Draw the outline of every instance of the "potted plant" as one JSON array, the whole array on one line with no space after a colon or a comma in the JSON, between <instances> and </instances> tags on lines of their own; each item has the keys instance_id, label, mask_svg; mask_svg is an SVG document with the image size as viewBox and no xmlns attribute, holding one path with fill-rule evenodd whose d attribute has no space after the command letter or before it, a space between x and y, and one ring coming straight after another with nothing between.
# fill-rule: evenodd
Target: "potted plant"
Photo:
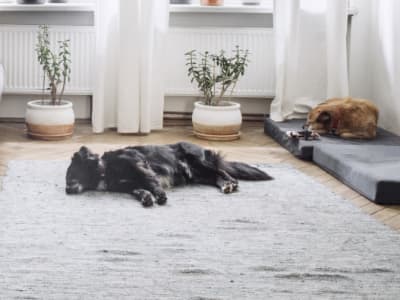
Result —
<instances>
[{"instance_id":1,"label":"potted plant","mask_svg":"<svg viewBox=\"0 0 400 300\"><path fill-rule=\"evenodd\" d=\"M219 54L211 54L207 51L203 53L198 53L195 49L185 54L187 59L188 75L192 83L195 81L204 98L203 101L196 102L192 117L192 121L195 135L200 138L212 140L234 140L240 138L240 130L242 122L242 117L240 109L240 104L227 100L222 100L226 97L232 97L238 81L244 74L249 61L249 51L240 49L238 45L231 56L227 56L226 52L222 50Z\"/></svg>"},{"instance_id":2,"label":"potted plant","mask_svg":"<svg viewBox=\"0 0 400 300\"><path fill-rule=\"evenodd\" d=\"M39 64L42 66L43 74L43 78L42 99L28 102L25 119L26 123L28 136L39 139L46 140L60 140L72 136L75 122L73 107L71 102L63 99L66 83L70 81L71 67L71 57L69 49L69 40L59 41L58 47L58 51L52 50L50 44L48 27L45 25L40 26L37 40L36 51ZM45 99L46 82L50 93L50 99Z\"/></svg>"}]
</instances>

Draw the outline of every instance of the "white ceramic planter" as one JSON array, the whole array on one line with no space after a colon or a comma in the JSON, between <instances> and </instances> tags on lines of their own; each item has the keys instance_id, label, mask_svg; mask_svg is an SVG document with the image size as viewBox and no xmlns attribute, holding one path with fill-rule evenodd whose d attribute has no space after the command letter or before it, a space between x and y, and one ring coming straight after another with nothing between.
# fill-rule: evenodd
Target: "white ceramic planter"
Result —
<instances>
[{"instance_id":1,"label":"white ceramic planter","mask_svg":"<svg viewBox=\"0 0 400 300\"><path fill-rule=\"evenodd\" d=\"M45 140L58 140L67 138L72 136L75 122L75 117L72 103L69 101L63 100L60 105L50 105L48 100L43 101L41 100L35 100L28 102L25 119L27 128L27 133L30 137Z\"/></svg>"},{"instance_id":2,"label":"white ceramic planter","mask_svg":"<svg viewBox=\"0 0 400 300\"><path fill-rule=\"evenodd\" d=\"M206 105L199 101L195 103L195 106L192 117L192 121L195 135L200 138L211 140L224 140L228 141L238 139L240 136L240 130L242 122L242 117L240 109L240 104L228 101L222 101L219 106L214 106Z\"/></svg>"}]
</instances>

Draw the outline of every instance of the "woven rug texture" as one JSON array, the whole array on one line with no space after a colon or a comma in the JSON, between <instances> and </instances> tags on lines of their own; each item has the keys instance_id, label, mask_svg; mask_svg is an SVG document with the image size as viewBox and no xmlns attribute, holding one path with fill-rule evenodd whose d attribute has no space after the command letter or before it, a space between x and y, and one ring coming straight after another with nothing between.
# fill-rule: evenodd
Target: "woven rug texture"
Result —
<instances>
[{"instance_id":1,"label":"woven rug texture","mask_svg":"<svg viewBox=\"0 0 400 300\"><path fill-rule=\"evenodd\" d=\"M258 165L276 178L270 182L240 182L240 192L225 196L214 187L194 186L174 189L168 192L169 200L167 206L145 209L129 195L95 192L72 196L65 195L65 174L69 161L11 161L0 195L0 299L189 299L193 300L230 299L400 299L400 235L361 212L348 201L336 195L309 177L287 165Z\"/></svg>"}]
</instances>

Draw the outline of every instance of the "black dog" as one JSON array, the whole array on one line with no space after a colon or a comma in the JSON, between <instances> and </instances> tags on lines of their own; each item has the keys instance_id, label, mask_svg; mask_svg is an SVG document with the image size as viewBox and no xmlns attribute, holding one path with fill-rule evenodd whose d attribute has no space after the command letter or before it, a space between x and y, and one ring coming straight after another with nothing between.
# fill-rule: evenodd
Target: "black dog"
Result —
<instances>
[{"instance_id":1,"label":"black dog","mask_svg":"<svg viewBox=\"0 0 400 300\"><path fill-rule=\"evenodd\" d=\"M161 206L166 203L167 197L164 189L170 187L191 184L202 184L216 186L226 193L230 193L236 191L238 187L237 179L248 180L271 180L272 177L260 170L243 163L225 161L220 154L193 144L183 142L175 144L162 146L142 146L130 147L104 153L101 158L84 146L74 154L66 176L66 194L77 194L87 190L104 190L113 192L128 193L136 197L145 207L152 206L155 201Z\"/></svg>"}]
</instances>

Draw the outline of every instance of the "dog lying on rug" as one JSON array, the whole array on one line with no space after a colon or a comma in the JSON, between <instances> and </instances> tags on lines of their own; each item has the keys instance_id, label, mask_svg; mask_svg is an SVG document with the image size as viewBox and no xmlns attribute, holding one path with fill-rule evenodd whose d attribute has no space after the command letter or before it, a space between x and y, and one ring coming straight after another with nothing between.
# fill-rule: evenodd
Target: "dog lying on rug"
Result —
<instances>
[{"instance_id":1,"label":"dog lying on rug","mask_svg":"<svg viewBox=\"0 0 400 300\"><path fill-rule=\"evenodd\" d=\"M100 190L132 194L136 198L146 207L152 206L155 202L161 206L168 200L164 189L171 187L192 184L202 184L216 186L224 193L232 193L238 189L238 180L251 180L260 181L273 179L268 174L256 168L240 162L229 162L223 159L220 154L193 144L183 142L175 144L162 146L141 146L129 147L104 153L101 158L84 146L74 154L66 176L66 194L78 194L88 190Z\"/></svg>"},{"instance_id":2,"label":"dog lying on rug","mask_svg":"<svg viewBox=\"0 0 400 300\"><path fill-rule=\"evenodd\" d=\"M378 108L370 101L365 99L343 98L336 98L334 99L330 99L320 104L310 111L306 124L307 128L320 134L326 134L330 133L345 138L370 139L375 138L378 119Z\"/></svg>"}]
</instances>

